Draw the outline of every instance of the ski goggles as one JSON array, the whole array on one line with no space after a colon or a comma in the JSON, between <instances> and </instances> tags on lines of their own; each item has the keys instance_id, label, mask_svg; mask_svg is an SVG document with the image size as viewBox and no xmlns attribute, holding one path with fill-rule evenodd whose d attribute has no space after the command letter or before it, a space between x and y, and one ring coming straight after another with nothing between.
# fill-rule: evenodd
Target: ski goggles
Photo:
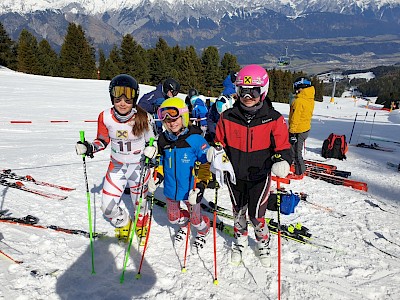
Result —
<instances>
[{"instance_id":1,"label":"ski goggles","mask_svg":"<svg viewBox=\"0 0 400 300\"><path fill-rule=\"evenodd\" d=\"M168 117L172 119L176 119L180 117L183 113L187 113L189 111L187 107L181 108L179 109L175 107L160 107L157 112L158 119L160 120L164 120Z\"/></svg>"},{"instance_id":2,"label":"ski goggles","mask_svg":"<svg viewBox=\"0 0 400 300\"><path fill-rule=\"evenodd\" d=\"M136 96L136 92L134 88L123 86L114 86L111 90L110 92L112 97L116 98L120 98L123 94L129 100L124 102L131 104L133 103L133 100ZM117 103L121 101L121 99L115 99L114 101ZM130 99L130 103L128 102Z\"/></svg>"},{"instance_id":3,"label":"ski goggles","mask_svg":"<svg viewBox=\"0 0 400 300\"><path fill-rule=\"evenodd\" d=\"M178 95L179 91L175 90L169 90L169 93L170 91L173 96L174 97Z\"/></svg>"},{"instance_id":4,"label":"ski goggles","mask_svg":"<svg viewBox=\"0 0 400 300\"><path fill-rule=\"evenodd\" d=\"M261 88L259 87L246 87L240 86L238 90L238 93L241 98L256 98L260 97L261 93Z\"/></svg>"}]
</instances>

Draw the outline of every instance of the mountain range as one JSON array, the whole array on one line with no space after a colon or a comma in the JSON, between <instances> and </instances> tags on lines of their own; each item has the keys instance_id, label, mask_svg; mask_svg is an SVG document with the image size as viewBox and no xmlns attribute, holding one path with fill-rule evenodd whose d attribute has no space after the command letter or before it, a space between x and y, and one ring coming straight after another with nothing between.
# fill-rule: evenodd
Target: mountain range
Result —
<instances>
[{"instance_id":1,"label":"mountain range","mask_svg":"<svg viewBox=\"0 0 400 300\"><path fill-rule=\"evenodd\" d=\"M400 0L275 0L226 0L220 1L196 0L12 0L2 0L0 4L0 20L13 40L17 40L22 29L27 29L39 39L46 38L55 50L59 50L65 36L68 23L73 22L80 24L88 37L96 48L100 47L107 52L114 44L119 45L124 35L129 33L146 48L153 47L160 36L164 38L170 46L181 46L194 45L199 53L207 46L216 46L221 54L229 52L237 56L240 64L259 63L269 68L274 67L279 56L286 56L286 48L291 64L286 68L306 70L311 73L335 68L350 69L363 69L381 65L390 65L400 62Z\"/></svg>"}]
</instances>

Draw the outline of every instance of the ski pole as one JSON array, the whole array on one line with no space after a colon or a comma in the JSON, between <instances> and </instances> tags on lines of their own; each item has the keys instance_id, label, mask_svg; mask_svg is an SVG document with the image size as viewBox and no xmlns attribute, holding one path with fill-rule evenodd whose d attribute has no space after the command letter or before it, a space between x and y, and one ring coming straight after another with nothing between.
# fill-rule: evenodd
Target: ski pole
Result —
<instances>
[{"instance_id":1,"label":"ski pole","mask_svg":"<svg viewBox=\"0 0 400 300\"><path fill-rule=\"evenodd\" d=\"M0 249L0 254L1 254L13 262L17 264L22 264L23 262L24 261L20 261L15 259L7 254L1 250Z\"/></svg>"},{"instance_id":2,"label":"ski pole","mask_svg":"<svg viewBox=\"0 0 400 300\"><path fill-rule=\"evenodd\" d=\"M277 228L278 238L278 300L282 299L281 298L281 235L280 216L280 206L281 202L280 183L280 179L281 178L277 177L277 218L278 224Z\"/></svg>"},{"instance_id":3,"label":"ski pole","mask_svg":"<svg viewBox=\"0 0 400 300\"><path fill-rule=\"evenodd\" d=\"M368 113L368 111L367 111L363 122L362 125L359 135L358 135L356 144L358 144L358 141L361 134L363 130L364 124L365 124Z\"/></svg>"},{"instance_id":4,"label":"ski pole","mask_svg":"<svg viewBox=\"0 0 400 300\"><path fill-rule=\"evenodd\" d=\"M350 145L352 137L356 122L358 114L359 113L356 113L352 128L349 140L349 145Z\"/></svg>"},{"instance_id":5,"label":"ski pole","mask_svg":"<svg viewBox=\"0 0 400 300\"><path fill-rule=\"evenodd\" d=\"M216 182L215 189L215 204L213 214L213 231L214 249L214 279L213 283L216 285L218 285L217 273L217 267L216 248L216 233L217 215L217 206L218 194L219 186L218 182Z\"/></svg>"},{"instance_id":6,"label":"ski pole","mask_svg":"<svg viewBox=\"0 0 400 300\"><path fill-rule=\"evenodd\" d=\"M130 236L129 243L125 256L122 274L121 273L120 281L121 285L124 281L124 277L128 260L130 255L130 250L132 245L133 237L134 236L139 215L143 196L144 187L144 183L149 164L150 161L148 157L146 157L139 183L141 184L141 189L140 193L139 202L136 209L135 219L134 222L133 227L131 230ZM149 145L152 146L154 141L154 138L150 138Z\"/></svg>"},{"instance_id":7,"label":"ski pole","mask_svg":"<svg viewBox=\"0 0 400 300\"><path fill-rule=\"evenodd\" d=\"M87 204L88 208L88 213L89 231L91 254L92 269L91 273L93 274L97 274L95 273L94 260L94 250L93 239L92 220L91 207L90 194L88 184L87 170L86 165L85 154L82 154L83 164L84 175L85 179L86 189ZM82 143L85 141L85 133L84 131L80 131L80 139Z\"/></svg>"},{"instance_id":8,"label":"ski pole","mask_svg":"<svg viewBox=\"0 0 400 300\"><path fill-rule=\"evenodd\" d=\"M154 192L151 196L150 212L149 217L150 218L148 227L148 231L146 237L145 243L141 259L139 267L138 272L136 275L136 279L140 279L141 277L141 270L144 259L145 253L146 252L151 228L153 211L154 201Z\"/></svg>"},{"instance_id":9,"label":"ski pole","mask_svg":"<svg viewBox=\"0 0 400 300\"><path fill-rule=\"evenodd\" d=\"M150 209L148 232L147 233L144 247L141 260L140 263L137 275L136 274L136 279L140 279L141 277L141 270L144 259L145 253L146 252L151 228L153 211L154 201L154 193L156 192L153 192L151 196L151 200ZM157 177L157 170L155 170L153 174L153 177L155 181ZM158 159L159 161L159 157L158 155Z\"/></svg>"},{"instance_id":10,"label":"ski pole","mask_svg":"<svg viewBox=\"0 0 400 300\"><path fill-rule=\"evenodd\" d=\"M368 144L370 145L371 143L372 129L373 131L375 116L376 116L376 112L374 112L372 124L370 133L369 140Z\"/></svg>"},{"instance_id":11,"label":"ski pole","mask_svg":"<svg viewBox=\"0 0 400 300\"><path fill-rule=\"evenodd\" d=\"M190 228L191 222L190 222L192 211L192 206L191 204L187 204L189 205L189 220L187 226L187 233L185 245L185 249L183 266L181 270L184 273L186 273L186 262L188 246L189 239L190 233ZM194 170L194 181L193 190L197 189L196 188L198 177L198 173L200 165L200 162L196 161L195 163Z\"/></svg>"}]
</instances>

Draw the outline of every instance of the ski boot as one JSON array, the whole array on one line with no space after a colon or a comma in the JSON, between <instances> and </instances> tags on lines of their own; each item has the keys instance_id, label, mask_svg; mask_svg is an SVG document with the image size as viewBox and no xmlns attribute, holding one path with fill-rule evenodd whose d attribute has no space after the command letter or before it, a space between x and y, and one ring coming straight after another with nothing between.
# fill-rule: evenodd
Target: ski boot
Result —
<instances>
[{"instance_id":1,"label":"ski boot","mask_svg":"<svg viewBox=\"0 0 400 300\"><path fill-rule=\"evenodd\" d=\"M127 225L126 225L122 227L116 227L115 230L115 235L119 241L126 243L130 240L129 239L133 223L132 220L129 220Z\"/></svg>"},{"instance_id":2,"label":"ski boot","mask_svg":"<svg viewBox=\"0 0 400 300\"><path fill-rule=\"evenodd\" d=\"M145 244L147 233L148 231L149 219L147 214L146 216L141 218L142 219L138 219L136 229L135 229L138 242L139 246L144 246Z\"/></svg>"},{"instance_id":3,"label":"ski boot","mask_svg":"<svg viewBox=\"0 0 400 300\"><path fill-rule=\"evenodd\" d=\"M187 226L182 226L175 235L174 240L174 244L177 245L181 245L185 242L187 233Z\"/></svg>"},{"instance_id":4,"label":"ski boot","mask_svg":"<svg viewBox=\"0 0 400 300\"><path fill-rule=\"evenodd\" d=\"M231 260L231 264L235 266L239 266L243 259L245 253L248 247L248 235L241 235L236 238L236 240L232 246Z\"/></svg>"},{"instance_id":5,"label":"ski boot","mask_svg":"<svg viewBox=\"0 0 400 300\"><path fill-rule=\"evenodd\" d=\"M269 239L264 240L258 241L256 247L261 264L265 267L270 267L271 265L270 249L269 244Z\"/></svg>"},{"instance_id":6,"label":"ski boot","mask_svg":"<svg viewBox=\"0 0 400 300\"><path fill-rule=\"evenodd\" d=\"M211 230L210 229L210 221L208 217L206 216L202 216L203 220L203 221L201 224L202 226L203 222L204 222L203 229L200 231L198 231L192 248L192 252L197 253L202 250L205 246L206 242L206 238L209 234Z\"/></svg>"}]
</instances>

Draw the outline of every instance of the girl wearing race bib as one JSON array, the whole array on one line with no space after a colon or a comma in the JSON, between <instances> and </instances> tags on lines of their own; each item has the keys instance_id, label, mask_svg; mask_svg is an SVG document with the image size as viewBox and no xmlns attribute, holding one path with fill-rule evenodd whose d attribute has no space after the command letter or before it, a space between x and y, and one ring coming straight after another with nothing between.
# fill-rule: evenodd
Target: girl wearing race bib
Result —
<instances>
[{"instance_id":1,"label":"girl wearing race bib","mask_svg":"<svg viewBox=\"0 0 400 300\"><path fill-rule=\"evenodd\" d=\"M139 85L134 78L126 74L121 74L112 79L109 86L109 93L113 107L105 110L99 114L97 136L92 143L86 141L77 143L76 148L77 154L93 157L93 154L103 150L109 145L111 149L110 162L104 179L101 210L113 226L128 231L139 201L141 190L144 183L141 207L137 225L138 230L147 223L147 215L145 215L146 205L147 183L151 172L142 172L145 157L154 158L157 154L157 146L149 146L150 139L155 137L154 130L154 122L151 116L136 104L139 94ZM121 199L124 189L129 186L134 210L130 213Z\"/></svg>"}]
</instances>

